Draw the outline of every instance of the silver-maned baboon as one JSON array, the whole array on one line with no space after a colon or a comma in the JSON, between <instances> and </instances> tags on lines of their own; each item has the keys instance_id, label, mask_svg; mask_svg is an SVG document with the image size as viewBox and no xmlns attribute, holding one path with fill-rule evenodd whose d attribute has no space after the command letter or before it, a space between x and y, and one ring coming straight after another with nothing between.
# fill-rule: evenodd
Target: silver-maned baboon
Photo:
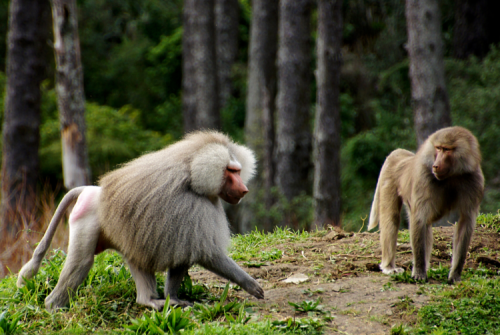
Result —
<instances>
[{"instance_id":1,"label":"silver-maned baboon","mask_svg":"<svg viewBox=\"0 0 500 335\"><path fill-rule=\"evenodd\" d=\"M170 295L171 304L186 305L190 303L178 299L177 291L183 278L191 266L196 263L237 284L257 298L264 298L264 292L259 284L225 254L230 238L228 223L219 197L232 204L236 204L249 191L244 184L254 175L255 159L251 150L235 143L219 132L193 132L182 140L162 150L144 155L105 175L100 179L99 186L80 187L72 190L63 198L43 238L30 261L20 270L17 286L22 286L25 279L33 277L37 272L51 241L59 221L70 204L77 198L76 204L69 218L70 234L67 258L56 287L46 299L45 304L48 309L63 307L69 302L69 295L74 292L87 275L94 261L94 255L109 248L119 251L127 262L136 284L138 303L160 309L164 306L165 301L157 296L155 272L169 269L165 287L165 295Z\"/></svg>"},{"instance_id":2,"label":"silver-maned baboon","mask_svg":"<svg viewBox=\"0 0 500 335\"><path fill-rule=\"evenodd\" d=\"M484 191L484 179L480 164L481 156L478 141L470 131L461 127L448 127L431 134L415 154L406 150L400 149L395 150L387 157L381 170L372 205L368 229L372 229L380 222L380 236L382 252L381 270L386 274L401 272L404 270L395 266L395 255L401 208L404 203L408 213L411 243L413 254L413 279L426 280L430 263L433 240L432 233L432 224L451 211L457 211L460 215L454 234L452 262L448 280L451 283L461 280L461 275Z\"/></svg>"}]
</instances>

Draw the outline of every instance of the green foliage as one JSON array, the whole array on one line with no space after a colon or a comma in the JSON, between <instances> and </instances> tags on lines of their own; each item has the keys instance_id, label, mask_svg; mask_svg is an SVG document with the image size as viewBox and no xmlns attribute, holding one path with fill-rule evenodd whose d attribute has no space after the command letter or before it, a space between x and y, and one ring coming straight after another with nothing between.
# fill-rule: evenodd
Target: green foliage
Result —
<instances>
[{"instance_id":1,"label":"green foliage","mask_svg":"<svg viewBox=\"0 0 500 335\"><path fill-rule=\"evenodd\" d=\"M442 283L447 283L450 268L448 266L444 266L440 263L438 268L432 268L427 271L428 280L435 280ZM411 275L411 271L404 271L404 272L391 275L391 279L397 282L410 283L416 283L423 284L426 282L423 280L415 280Z\"/></svg>"},{"instance_id":2,"label":"green foliage","mask_svg":"<svg viewBox=\"0 0 500 335\"><path fill-rule=\"evenodd\" d=\"M171 298L167 297L164 308L162 312L153 311L150 316L143 314L142 318L138 319L131 319L132 325L126 327L128 332L135 334L152 334L150 335L176 334L184 330L188 330L194 328L195 324L190 317L191 312L189 309L184 311L179 307L174 308L169 305L170 299Z\"/></svg>"},{"instance_id":3,"label":"green foliage","mask_svg":"<svg viewBox=\"0 0 500 335\"><path fill-rule=\"evenodd\" d=\"M274 327L286 333L293 332L291 333L306 334L321 334L324 323L320 319L316 318L301 318L303 319L295 318L289 318L285 320L273 321L272 324Z\"/></svg>"},{"instance_id":4,"label":"green foliage","mask_svg":"<svg viewBox=\"0 0 500 335\"><path fill-rule=\"evenodd\" d=\"M310 297L314 295L315 294L321 294L325 292L326 291L322 288L313 289L309 288L307 289L302 291L302 293L308 295Z\"/></svg>"},{"instance_id":5,"label":"green foliage","mask_svg":"<svg viewBox=\"0 0 500 335\"><path fill-rule=\"evenodd\" d=\"M482 226L493 230L497 232L500 232L500 209L496 214L490 213L484 213L479 215L476 220L477 224Z\"/></svg>"},{"instance_id":6,"label":"green foliage","mask_svg":"<svg viewBox=\"0 0 500 335\"><path fill-rule=\"evenodd\" d=\"M412 284L416 283L420 283L422 284L426 282L422 280L416 280L411 276L411 272L409 271L404 271L404 272L392 274L391 277L391 279L397 282L408 283Z\"/></svg>"},{"instance_id":7,"label":"green foliage","mask_svg":"<svg viewBox=\"0 0 500 335\"><path fill-rule=\"evenodd\" d=\"M500 281L497 279L472 278L466 282L461 282L447 290L437 293L437 296L432 303L424 306L418 311L419 321L419 326L415 331L416 334L428 334L437 327L444 333L448 334L452 333L473 334L491 334L493 330L500 328L500 321L497 316L500 315Z\"/></svg>"},{"instance_id":8,"label":"green foliage","mask_svg":"<svg viewBox=\"0 0 500 335\"><path fill-rule=\"evenodd\" d=\"M405 335L410 334L409 332L409 328L403 324L401 324L392 328L391 329L391 335Z\"/></svg>"},{"instance_id":9,"label":"green foliage","mask_svg":"<svg viewBox=\"0 0 500 335\"><path fill-rule=\"evenodd\" d=\"M8 311L3 311L0 315L0 334L10 335L15 333L18 325L17 324L19 320L20 320L22 315L19 313L13 314L15 315L9 316L9 315Z\"/></svg>"},{"instance_id":10,"label":"green foliage","mask_svg":"<svg viewBox=\"0 0 500 335\"><path fill-rule=\"evenodd\" d=\"M279 226L283 224L283 222L290 222L293 226L306 230L308 229L313 219L313 196L303 193L289 200L279 191L277 187L274 187L270 190L275 200L274 204L268 210L266 207L264 201L259 200L251 204L254 211L254 215L252 223L255 227L260 227L262 222L269 221L272 226ZM263 199L264 197L263 190L258 191L257 199Z\"/></svg>"},{"instance_id":11,"label":"green foliage","mask_svg":"<svg viewBox=\"0 0 500 335\"><path fill-rule=\"evenodd\" d=\"M201 284L193 284L193 283L189 275L186 275L184 278L178 291L179 298L186 299L192 301L200 301L206 299L210 297L210 293L208 289L205 285Z\"/></svg>"},{"instance_id":12,"label":"green foliage","mask_svg":"<svg viewBox=\"0 0 500 335\"><path fill-rule=\"evenodd\" d=\"M87 103L85 115L86 120L89 161L94 178L113 168L146 152L160 149L173 141L173 137L169 135L162 135L158 132L144 129L139 119L140 112L128 105L116 110L108 106L100 106L94 103ZM62 180L62 170L60 128L57 112L57 98L54 89L47 89L45 84L43 92L42 103L41 146L40 151L41 171L43 175L54 180Z\"/></svg>"},{"instance_id":13,"label":"green foliage","mask_svg":"<svg viewBox=\"0 0 500 335\"><path fill-rule=\"evenodd\" d=\"M358 230L362 222L361 218L367 216L369 212L373 194L380 169L384 161L386 156L391 150L382 142L377 137L375 133L371 132L365 132L357 135L348 140L343 147L341 157L342 166L350 168L343 168L341 180L342 186L342 209L344 213L344 229L349 230Z\"/></svg>"},{"instance_id":14,"label":"green foliage","mask_svg":"<svg viewBox=\"0 0 500 335\"><path fill-rule=\"evenodd\" d=\"M193 308L193 313L196 318L201 322L208 321L213 321L218 319L222 317L226 318L229 322L237 322L234 320L245 321L242 323L246 323L249 319L244 314L244 304L240 303L236 300L229 302L225 304L228 294L229 287L229 283L227 283L224 289L223 293L218 302L215 302L213 306L196 303ZM228 320L227 315L238 313L237 314L236 320L232 315Z\"/></svg>"},{"instance_id":15,"label":"green foliage","mask_svg":"<svg viewBox=\"0 0 500 335\"><path fill-rule=\"evenodd\" d=\"M32 306L44 306L44 301L47 296L54 288L59 277L60 270L67 255L61 250L57 249L52 251L49 257L43 259L38 275L31 279L26 280L25 286L16 290L12 302L19 302L23 301ZM42 282L39 278L46 278Z\"/></svg>"},{"instance_id":16,"label":"green foliage","mask_svg":"<svg viewBox=\"0 0 500 335\"><path fill-rule=\"evenodd\" d=\"M0 0L0 73L5 68L5 64L7 52L7 39L8 23L9 5L10 1L6 0Z\"/></svg>"},{"instance_id":17,"label":"green foliage","mask_svg":"<svg viewBox=\"0 0 500 335\"><path fill-rule=\"evenodd\" d=\"M281 250L274 248L270 251L266 251L262 252L261 260L264 261L269 261L276 260L281 258L283 254L282 250Z\"/></svg>"},{"instance_id":18,"label":"green foliage","mask_svg":"<svg viewBox=\"0 0 500 335\"><path fill-rule=\"evenodd\" d=\"M128 0L124 1L114 0L81 0L79 4L80 21L86 23L80 25L80 36L84 74L85 91L88 99L102 105L109 105L116 108L129 104L140 110L142 123L148 121L146 116L172 94L178 94L180 87L180 42L166 43L164 37L174 40L182 21L182 1L178 0L169 1L149 0L139 2ZM165 61L158 56L168 54L170 59ZM166 65L172 66L168 73L163 71ZM168 44L169 50L165 52L165 44Z\"/></svg>"},{"instance_id":19,"label":"green foliage","mask_svg":"<svg viewBox=\"0 0 500 335\"><path fill-rule=\"evenodd\" d=\"M498 136L500 129L500 47L494 47L482 61L472 58L467 61L449 60L445 63L449 85L450 102L454 124L463 126L471 130L479 140L483 157L482 167L488 187L485 193L485 197L480 208L485 212L496 212L500 199L500 184L498 180L498 167L500 163L500 157L497 153L498 149Z\"/></svg>"},{"instance_id":20,"label":"green foliage","mask_svg":"<svg viewBox=\"0 0 500 335\"><path fill-rule=\"evenodd\" d=\"M237 235L233 237L230 252L231 257L236 260L250 260L250 258L261 258L263 249L266 248L273 247L278 244L302 241L308 241L311 235L308 231L294 231L289 228L282 228L277 226L272 233L265 233L256 229L249 233L244 235ZM271 250L277 250L275 247Z\"/></svg>"},{"instance_id":21,"label":"green foliage","mask_svg":"<svg viewBox=\"0 0 500 335\"><path fill-rule=\"evenodd\" d=\"M313 312L320 313L324 313L322 304L321 306L320 304L321 302L321 298L319 298L315 301L305 300L299 303L288 302L288 304L294 308L295 312L302 313Z\"/></svg>"}]
</instances>

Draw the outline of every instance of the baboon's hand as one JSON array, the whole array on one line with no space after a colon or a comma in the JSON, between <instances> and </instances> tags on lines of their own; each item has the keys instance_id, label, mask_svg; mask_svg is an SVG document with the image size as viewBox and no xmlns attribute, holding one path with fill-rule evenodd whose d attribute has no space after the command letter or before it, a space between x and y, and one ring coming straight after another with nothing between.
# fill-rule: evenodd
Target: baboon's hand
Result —
<instances>
[{"instance_id":1,"label":"baboon's hand","mask_svg":"<svg viewBox=\"0 0 500 335\"><path fill-rule=\"evenodd\" d=\"M248 282L245 288L244 289L249 293L255 297L259 299L264 299L264 291L261 286L260 286L256 280L251 281L253 282Z\"/></svg>"}]
</instances>

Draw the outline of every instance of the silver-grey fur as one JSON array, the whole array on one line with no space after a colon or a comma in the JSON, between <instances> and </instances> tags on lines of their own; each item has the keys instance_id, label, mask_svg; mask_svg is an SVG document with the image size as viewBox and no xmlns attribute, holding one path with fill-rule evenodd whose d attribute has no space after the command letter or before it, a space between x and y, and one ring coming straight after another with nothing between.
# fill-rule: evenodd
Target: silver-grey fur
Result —
<instances>
[{"instance_id":1,"label":"silver-grey fur","mask_svg":"<svg viewBox=\"0 0 500 335\"><path fill-rule=\"evenodd\" d=\"M68 292L74 291L87 274L93 262L93 255L97 248L112 248L119 251L126 260L137 286L137 302L158 309L162 309L165 299L159 299L156 290L155 272L169 270L164 293L169 294L172 304L186 305L190 303L177 299L177 290L188 269L194 264L198 264L236 283L257 298L264 298L264 293L259 284L225 254L230 240L228 223L218 195L223 184L225 171L230 164L241 166L241 178L244 184L254 175L255 159L251 150L233 142L226 136L218 132L206 131L189 134L182 140L162 150L142 156L103 176L99 182L100 186L82 192L80 208L78 201L72 214L76 213L70 221L70 240L68 256L59 281L53 292L46 300L46 306L50 309L61 307L69 302ZM45 242L42 248L38 247L34 254L38 256L24 266L19 275L18 286L23 284L23 277L30 278L35 274L49 245ZM85 229L89 239L82 241L81 233L71 233ZM61 203L67 203L66 197L71 194L71 201L76 196L70 191ZM56 214L52 221L60 219ZM92 257L87 254L89 249Z\"/></svg>"}]
</instances>

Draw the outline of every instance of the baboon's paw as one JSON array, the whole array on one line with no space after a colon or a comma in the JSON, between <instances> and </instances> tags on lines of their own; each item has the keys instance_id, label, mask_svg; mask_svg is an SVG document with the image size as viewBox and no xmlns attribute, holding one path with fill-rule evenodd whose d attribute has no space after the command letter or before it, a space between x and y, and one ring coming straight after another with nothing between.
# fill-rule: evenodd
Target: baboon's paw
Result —
<instances>
[{"instance_id":1,"label":"baboon's paw","mask_svg":"<svg viewBox=\"0 0 500 335\"><path fill-rule=\"evenodd\" d=\"M183 300L172 298L170 298L170 303L168 303L172 306L176 306L183 307L193 306L193 304L191 302Z\"/></svg>"},{"instance_id":2,"label":"baboon's paw","mask_svg":"<svg viewBox=\"0 0 500 335\"><path fill-rule=\"evenodd\" d=\"M412 278L414 278L416 280L420 280L427 281L427 275L425 271L417 271L414 269L412 273Z\"/></svg>"},{"instance_id":3,"label":"baboon's paw","mask_svg":"<svg viewBox=\"0 0 500 335\"><path fill-rule=\"evenodd\" d=\"M384 267L380 266L381 271L385 274L390 275L397 273L401 273L404 272L404 269L399 267Z\"/></svg>"}]
</instances>

